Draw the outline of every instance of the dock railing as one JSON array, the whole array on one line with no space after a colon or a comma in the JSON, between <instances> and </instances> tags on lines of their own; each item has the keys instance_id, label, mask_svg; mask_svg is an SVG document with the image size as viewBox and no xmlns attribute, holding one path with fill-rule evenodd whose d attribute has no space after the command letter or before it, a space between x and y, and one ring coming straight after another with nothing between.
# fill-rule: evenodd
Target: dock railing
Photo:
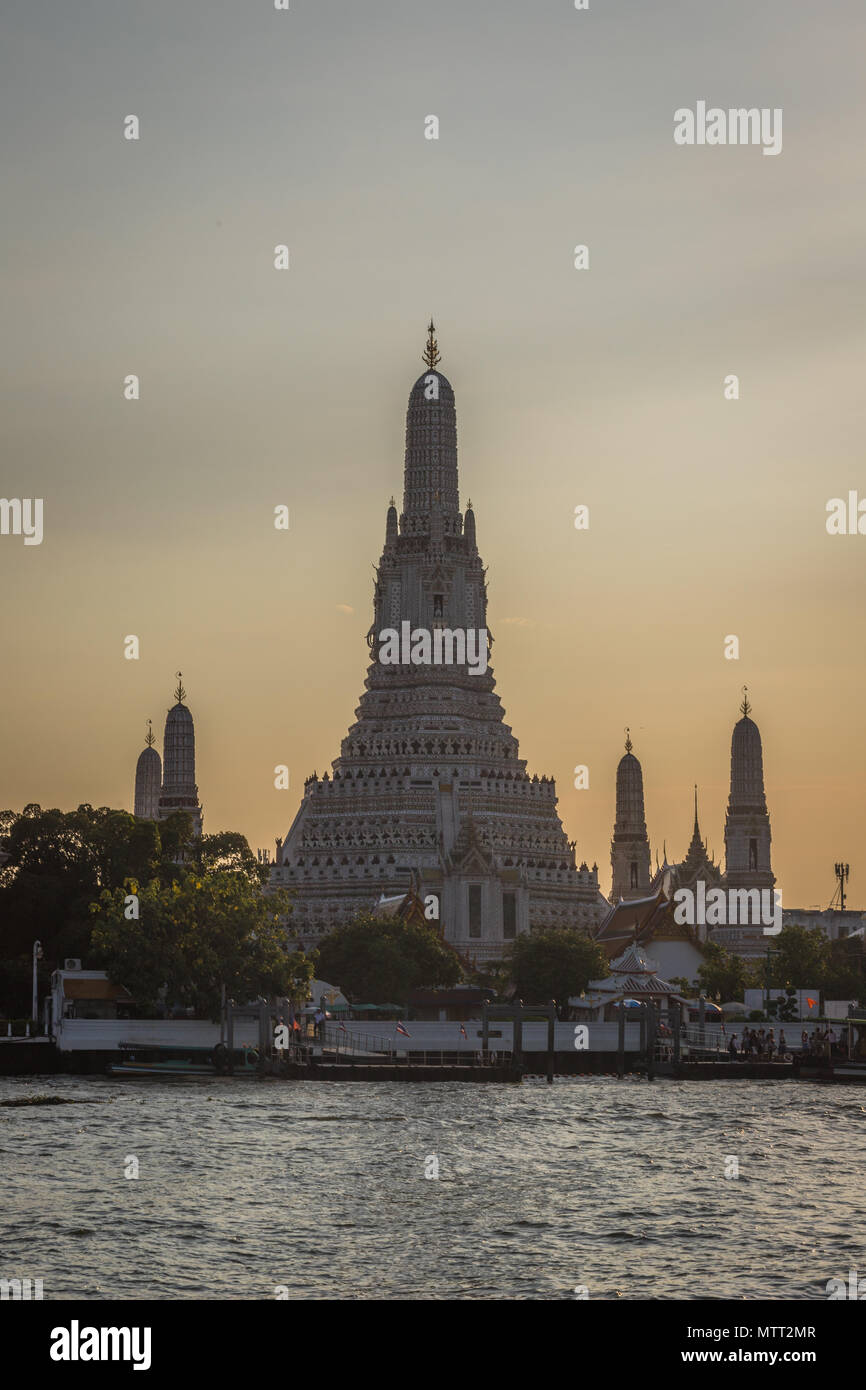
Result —
<instances>
[{"instance_id":1,"label":"dock railing","mask_svg":"<svg viewBox=\"0 0 866 1390\"><path fill-rule=\"evenodd\" d=\"M703 1028L698 1024L688 1024L681 1035L681 1053L684 1060L729 1060L728 1041L714 1029Z\"/></svg>"},{"instance_id":2,"label":"dock railing","mask_svg":"<svg viewBox=\"0 0 866 1390\"><path fill-rule=\"evenodd\" d=\"M498 1046L495 1052L484 1053L482 1048L468 1044L462 1048L415 1048L398 1043L396 1039L360 1033L344 1032L338 1025L325 1024L321 1037L316 1041L324 1059L325 1052L336 1061L347 1059L376 1062L386 1059L391 1063L400 1065L485 1067L510 1064L511 1049Z\"/></svg>"},{"instance_id":3,"label":"dock railing","mask_svg":"<svg viewBox=\"0 0 866 1390\"><path fill-rule=\"evenodd\" d=\"M326 1023L319 1039L323 1050L336 1052L337 1056L348 1055L356 1057L362 1054L369 1056L383 1056L392 1057L395 1051L393 1039L366 1034L357 1034L344 1030L338 1025Z\"/></svg>"}]
</instances>

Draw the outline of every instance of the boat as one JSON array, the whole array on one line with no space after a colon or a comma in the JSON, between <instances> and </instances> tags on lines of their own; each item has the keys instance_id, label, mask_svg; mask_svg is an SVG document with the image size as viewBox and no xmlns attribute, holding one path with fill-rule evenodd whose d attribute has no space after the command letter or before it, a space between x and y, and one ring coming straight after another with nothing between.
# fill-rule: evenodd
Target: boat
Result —
<instances>
[{"instance_id":1,"label":"boat","mask_svg":"<svg viewBox=\"0 0 866 1390\"><path fill-rule=\"evenodd\" d=\"M230 1054L224 1042L211 1047L194 1047L178 1045L119 1043L122 1060L107 1067L108 1075L120 1077L177 1077L204 1076L211 1077L225 1075L255 1077L258 1073L259 1054L255 1048L244 1046Z\"/></svg>"}]
</instances>

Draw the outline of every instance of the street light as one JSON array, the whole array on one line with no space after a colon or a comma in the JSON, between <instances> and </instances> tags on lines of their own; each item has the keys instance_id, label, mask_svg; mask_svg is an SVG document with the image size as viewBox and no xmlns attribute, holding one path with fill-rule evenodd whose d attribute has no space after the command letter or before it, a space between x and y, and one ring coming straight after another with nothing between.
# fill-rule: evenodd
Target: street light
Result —
<instances>
[{"instance_id":1,"label":"street light","mask_svg":"<svg viewBox=\"0 0 866 1390\"><path fill-rule=\"evenodd\" d=\"M770 989L770 955L783 953L777 948L768 947L766 954L767 958L765 982L765 991L766 999L764 1012L769 1019Z\"/></svg>"},{"instance_id":2,"label":"street light","mask_svg":"<svg viewBox=\"0 0 866 1390\"><path fill-rule=\"evenodd\" d=\"M38 1025L38 994L37 971L37 962L43 958L43 949L40 941L36 940L33 944L32 983L32 1006L31 1017Z\"/></svg>"}]
</instances>

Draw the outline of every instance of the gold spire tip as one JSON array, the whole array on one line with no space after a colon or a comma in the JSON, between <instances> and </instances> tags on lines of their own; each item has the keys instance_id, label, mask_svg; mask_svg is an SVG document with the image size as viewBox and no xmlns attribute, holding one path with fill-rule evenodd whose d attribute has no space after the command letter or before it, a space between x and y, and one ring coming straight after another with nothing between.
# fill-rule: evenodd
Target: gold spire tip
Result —
<instances>
[{"instance_id":1,"label":"gold spire tip","mask_svg":"<svg viewBox=\"0 0 866 1390\"><path fill-rule=\"evenodd\" d=\"M186 691L182 684L182 672L178 671L176 675L178 679L178 684L175 691L176 702L181 703L185 700L187 692Z\"/></svg>"},{"instance_id":2,"label":"gold spire tip","mask_svg":"<svg viewBox=\"0 0 866 1390\"><path fill-rule=\"evenodd\" d=\"M149 718L147 721L148 727L148 732L145 741L147 746L152 746L155 742L155 736L152 729L152 722Z\"/></svg>"},{"instance_id":3,"label":"gold spire tip","mask_svg":"<svg viewBox=\"0 0 866 1390\"><path fill-rule=\"evenodd\" d=\"M748 688L745 684L742 688L744 697L740 707L742 713L744 717L748 717L751 710L751 706L748 697Z\"/></svg>"},{"instance_id":4,"label":"gold spire tip","mask_svg":"<svg viewBox=\"0 0 866 1390\"><path fill-rule=\"evenodd\" d=\"M633 746L630 736L630 730L627 725L625 729L626 737L625 748L627 753L631 754Z\"/></svg>"}]
</instances>

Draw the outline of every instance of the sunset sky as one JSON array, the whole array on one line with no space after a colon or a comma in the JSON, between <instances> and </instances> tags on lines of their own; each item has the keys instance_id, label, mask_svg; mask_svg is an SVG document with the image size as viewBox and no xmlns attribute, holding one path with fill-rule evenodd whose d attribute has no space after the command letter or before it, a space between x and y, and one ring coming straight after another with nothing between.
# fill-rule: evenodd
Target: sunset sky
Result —
<instances>
[{"instance_id":1,"label":"sunset sky","mask_svg":"<svg viewBox=\"0 0 866 1390\"><path fill-rule=\"evenodd\" d=\"M405 412L431 314L457 405L461 504L471 497L488 578L496 687L530 770L556 777L565 829L608 891L616 766L628 725L643 768L651 849L681 859L692 833L692 784L698 782L702 833L721 859L732 731L745 682L762 735L776 879L786 906L828 905L837 858L851 862L850 905L866 907L866 862L860 854L866 795L864 587L866 536L828 536L826 502L866 488L864 417L862 60L866 13L859 0L708 4L596 0L582 13L568 0L293 0L288 14L258 3L102 0L39 4L8 0L0 89L4 160L2 496L44 498L43 545L2 535L2 806L132 805L134 768L150 716L159 738L180 667L197 732L197 775L206 831L236 829L270 850L294 819L306 775L337 757L364 685L373 583L390 495L401 498ZM783 108L784 149L676 146L673 112L701 101L722 107ZM277 243L289 244L291 270L272 268ZM140 375L141 400L124 400L126 374ZM290 506L291 530L274 530L273 508ZM590 766L590 790L572 788L577 763ZM590 507L590 530L574 530L575 505ZM140 637L141 660L124 660L126 635ZM278 763L290 766L290 790L273 789ZM138 142L122 138L128 113L142 123ZM577 243L589 245L590 269L573 269ZM728 373L740 376L740 400L723 398ZM724 659L727 635L739 636L740 660ZM423 137L428 114L440 118L439 141Z\"/></svg>"}]
</instances>

